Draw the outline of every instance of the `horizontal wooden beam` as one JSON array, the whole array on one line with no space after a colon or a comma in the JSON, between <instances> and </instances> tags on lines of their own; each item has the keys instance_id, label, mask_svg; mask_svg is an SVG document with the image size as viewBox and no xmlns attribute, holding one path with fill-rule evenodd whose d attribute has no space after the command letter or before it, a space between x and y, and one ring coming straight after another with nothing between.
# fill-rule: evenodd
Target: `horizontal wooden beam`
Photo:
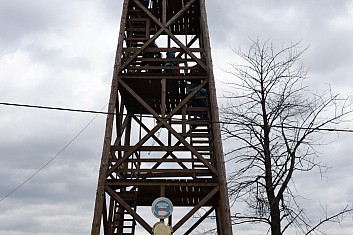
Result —
<instances>
[{"instance_id":1,"label":"horizontal wooden beam","mask_svg":"<svg viewBox=\"0 0 353 235\"><path fill-rule=\"evenodd\" d=\"M153 179L170 178L168 179L177 178L187 178L191 180L191 179L195 177L196 172L192 172L182 171L179 170L176 174L176 172L165 172L167 171L159 172L140 172L140 173L137 178L136 174L136 172L124 174L124 177L130 179ZM208 172L204 171L203 173L199 172L198 171L197 176L201 176L206 180L212 179L214 174L210 174L213 172Z\"/></svg>"},{"instance_id":2,"label":"horizontal wooden beam","mask_svg":"<svg viewBox=\"0 0 353 235\"><path fill-rule=\"evenodd\" d=\"M185 51L181 48L171 47L173 48L160 47L156 48L148 47L143 50L145 52L183 52ZM139 48L133 48L129 47L131 48L123 48L123 52L139 52L142 50ZM188 50L192 52L204 52L204 48L189 48L188 46Z\"/></svg>"},{"instance_id":3,"label":"horizontal wooden beam","mask_svg":"<svg viewBox=\"0 0 353 235\"><path fill-rule=\"evenodd\" d=\"M123 74L119 75L119 78L122 79L140 79L144 80L144 79L148 80L153 79L163 79L161 78L168 80L203 80L207 79L207 76L199 75L184 74L180 75L170 75L167 73L160 73L156 74L148 73L131 73L127 74Z\"/></svg>"},{"instance_id":4,"label":"horizontal wooden beam","mask_svg":"<svg viewBox=\"0 0 353 235\"><path fill-rule=\"evenodd\" d=\"M177 151L189 151L189 148L188 148L184 146L141 146L137 148L136 151L164 151L168 152ZM134 146L124 146L112 145L111 147L111 151L124 151L131 150L129 149L136 147ZM198 151L210 151L212 147L208 146L194 146L194 148Z\"/></svg>"},{"instance_id":5,"label":"horizontal wooden beam","mask_svg":"<svg viewBox=\"0 0 353 235\"><path fill-rule=\"evenodd\" d=\"M139 180L138 179L130 180L122 179L124 180L115 179L117 180L108 180L106 181L106 185L114 188L117 187L136 186L148 187L149 186L154 186L159 187L157 186L174 187L204 187L208 188L217 187L219 183L215 182L210 181L212 180L206 181L208 180L203 180L202 182L193 180L187 181L159 181Z\"/></svg>"}]
</instances>

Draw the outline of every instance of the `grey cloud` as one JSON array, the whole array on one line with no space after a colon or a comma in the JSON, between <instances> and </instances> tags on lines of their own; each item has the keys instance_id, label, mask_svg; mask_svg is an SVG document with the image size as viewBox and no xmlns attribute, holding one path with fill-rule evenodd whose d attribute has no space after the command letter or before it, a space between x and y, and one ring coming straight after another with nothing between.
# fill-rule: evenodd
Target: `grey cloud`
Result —
<instances>
[{"instance_id":1,"label":"grey cloud","mask_svg":"<svg viewBox=\"0 0 353 235\"><path fill-rule=\"evenodd\" d=\"M23 37L28 37L31 35L45 32L49 30L60 30L69 23L70 15L74 13L71 11L67 0L65 4L61 1L49 1L31 0L27 1L21 0L15 0L13 1L1 1L0 6L0 29L2 33L0 41L1 40L2 45L10 46L14 43L18 44Z\"/></svg>"},{"instance_id":2,"label":"grey cloud","mask_svg":"<svg viewBox=\"0 0 353 235\"><path fill-rule=\"evenodd\" d=\"M80 51L70 54L44 40L38 41L42 37L50 35L57 40L67 40L67 45L71 45L69 35L75 35L78 26L90 28L85 18L76 17L80 11L96 12L102 23L109 25L112 37L117 37L119 28L122 1L108 0L83 1L53 0L49 1L35 0L5 0L0 2L0 29L2 33L0 37L0 61L6 53L10 59L20 55L26 57L29 61L14 60L5 65L15 67L5 73L0 63L0 99L5 101L84 109L98 110L108 102L111 76L114 59L115 47L104 47L104 42L97 42L93 51L84 52ZM349 19L347 11L353 7L350 1L307 1L271 1L251 0L247 1L219 0L206 0L209 27L211 35L212 51L216 57L215 66L223 65L234 58L226 58L222 53L229 50L228 46L246 48L250 38L259 37L264 40L270 38L274 40L277 46L299 40L303 40L303 46L310 45L303 62L311 68L311 79L320 84L324 81L351 87L352 71L352 32L331 27L332 19L339 16ZM105 116L101 115L67 149L42 171L12 195L0 203L0 234L21 235L19 234L39 235L52 233L58 235L74 234L81 235L89 233L93 212L93 208L103 140ZM53 157L92 119L94 115L49 111L43 111L0 106L0 113L0 198L26 179ZM348 136L327 147L322 149L323 157L334 170L329 171L327 177L333 192L341 192L340 200L349 199L353 189L349 185L352 180L349 167L351 163L351 137ZM307 191L320 182L320 175L314 174L297 178L300 188ZM95 27L85 35L76 35L75 39L83 44L96 39ZM252 226L236 227L243 234L254 234ZM316 187L321 193L325 193L325 184ZM96 52L107 50L105 56ZM334 200L335 195L330 195L327 200Z\"/></svg>"}]
</instances>

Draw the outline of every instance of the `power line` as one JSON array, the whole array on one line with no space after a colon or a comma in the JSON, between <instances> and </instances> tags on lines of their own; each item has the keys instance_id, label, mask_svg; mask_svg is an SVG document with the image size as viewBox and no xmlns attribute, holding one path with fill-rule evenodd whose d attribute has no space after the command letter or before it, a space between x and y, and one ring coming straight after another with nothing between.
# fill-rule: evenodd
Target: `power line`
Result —
<instances>
[{"instance_id":1,"label":"power line","mask_svg":"<svg viewBox=\"0 0 353 235\"><path fill-rule=\"evenodd\" d=\"M4 102L0 102L0 105L11 106L29 108L43 109L52 110L64 111L75 112L87 113L100 114L104 114L106 115L111 114L115 114L117 113L112 113L101 111L88 110L76 109L66 108L47 106L32 105L24 104L12 103ZM309 128L305 127L285 126L278 126L274 125L271 127L279 128L292 129L311 130L315 129L319 131L340 132L342 132L353 133L353 129L346 129L324 128ZM233 122L227 122L222 121L218 122L212 122L215 123L233 125L243 125L262 126L259 124L248 124ZM142 117L149 118L155 118L149 115L141 115ZM172 120L177 120L181 121L184 119L180 118L172 118ZM118 115L127 116L131 114L129 114L120 114ZM162 117L158 117L162 119L164 118Z\"/></svg>"},{"instance_id":2,"label":"power line","mask_svg":"<svg viewBox=\"0 0 353 235\"><path fill-rule=\"evenodd\" d=\"M74 112L91 113L96 114L89 123L62 148L57 154L48 161L34 173L24 181L16 187L3 197L0 199L0 203L5 199L14 193L18 190L29 181L33 178L52 162L64 151L80 136L97 117L100 114L116 114L102 111L107 105L102 108L101 111L87 110L76 109L64 108L48 106L43 106L23 104L14 103L0 102L0 106L1 105L30 108L42 109L51 110L65 111ZM321 128L317 129L321 131L340 132L346 132L353 133L353 130L347 129L322 128ZM284 127L278 126L272 126L274 127L290 129L300 129L307 130L311 128L300 127L288 126ZM221 124L238 125L245 125L244 123L228 122L216 122ZM149 118L155 118L150 116L143 116ZM257 124L255 124L248 124L253 126ZM128 114L121 114L124 115L130 115ZM257 125L260 126L262 125Z\"/></svg>"},{"instance_id":3,"label":"power line","mask_svg":"<svg viewBox=\"0 0 353 235\"><path fill-rule=\"evenodd\" d=\"M353 133L353 130L351 129L345 129L327 128L310 128L306 127L290 126L289 126L271 125L272 128L278 128L289 129L306 130L315 130L320 131L337 132L342 132ZM242 123L238 122L239 123L233 122L222 122L222 121L218 123L232 125L255 126L262 127L263 125L251 123L251 124Z\"/></svg>"},{"instance_id":4,"label":"power line","mask_svg":"<svg viewBox=\"0 0 353 235\"><path fill-rule=\"evenodd\" d=\"M88 127L97 117L100 113L104 113L103 112L99 112L93 111L97 114L83 127L83 129L76 134L58 153L43 165L35 172L20 184L0 199L0 203L5 199L14 193L38 174L52 162L63 152L83 133ZM13 106L29 107L33 108L37 107L44 108L43 106L23 105L22 105L17 104ZM73 111L74 110L66 109L62 109L60 108L59 110ZM48 107L48 109L57 109L59 108ZM103 110L106 106L106 105L101 109ZM0 103L0 104L4 104L2 103ZM11 104L6 104L9 105Z\"/></svg>"},{"instance_id":5,"label":"power line","mask_svg":"<svg viewBox=\"0 0 353 235\"><path fill-rule=\"evenodd\" d=\"M0 102L0 105L11 106L29 108L43 109L52 110L64 111L77 112L89 113L98 114L115 114L113 113L112 113L100 111L87 110L75 109L64 108L47 106L42 106L34 105L22 104L14 103Z\"/></svg>"}]
</instances>

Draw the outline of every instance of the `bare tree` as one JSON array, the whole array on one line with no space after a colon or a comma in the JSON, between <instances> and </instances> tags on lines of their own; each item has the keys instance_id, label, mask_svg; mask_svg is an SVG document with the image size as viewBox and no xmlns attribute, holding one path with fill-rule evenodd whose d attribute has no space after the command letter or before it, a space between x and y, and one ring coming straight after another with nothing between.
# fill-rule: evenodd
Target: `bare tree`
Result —
<instances>
[{"instance_id":1,"label":"bare tree","mask_svg":"<svg viewBox=\"0 0 353 235\"><path fill-rule=\"evenodd\" d=\"M310 94L303 82L307 77L308 70L298 61L307 48L300 49L300 42L276 51L272 43L268 42L262 43L254 40L248 51L234 50L241 63L232 64L228 72L234 75L234 81L227 83L229 97L229 101L221 112L223 136L226 142L232 140L231 150L226 151L227 161L234 161L236 170L232 171L228 183L230 194L236 203L244 203L247 207L246 212L238 213L234 216L234 223L264 223L269 225L268 233L275 235L285 234L290 228L294 228L301 234L318 234L320 225L329 221L336 221L342 215L352 211L352 207L346 207L334 215L328 216L312 225L304 210L299 204L294 187L293 176L295 172L306 172L318 167L322 169L326 166L320 164L315 146L321 142L321 135L327 127L332 129L332 125L343 122L346 115L352 112L348 103L330 92L319 95Z\"/></svg>"}]
</instances>

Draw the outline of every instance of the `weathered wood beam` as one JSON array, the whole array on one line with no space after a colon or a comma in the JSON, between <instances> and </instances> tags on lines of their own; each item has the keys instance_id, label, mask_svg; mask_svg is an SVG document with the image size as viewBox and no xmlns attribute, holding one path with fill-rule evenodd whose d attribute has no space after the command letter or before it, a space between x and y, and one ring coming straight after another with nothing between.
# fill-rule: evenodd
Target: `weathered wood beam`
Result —
<instances>
[{"instance_id":1,"label":"weathered wood beam","mask_svg":"<svg viewBox=\"0 0 353 235\"><path fill-rule=\"evenodd\" d=\"M129 206L115 191L110 188L111 187L106 186L105 188L106 190L110 195L112 197L122 206L123 206L128 213L142 226L145 230L151 234L152 234L152 227Z\"/></svg>"},{"instance_id":2,"label":"weathered wood beam","mask_svg":"<svg viewBox=\"0 0 353 235\"><path fill-rule=\"evenodd\" d=\"M145 152L154 151L164 151L168 152L179 151L189 151L189 149L185 146L141 146L135 151L147 151ZM112 145L111 148L112 151L126 151L130 149L135 146L124 145L126 146ZM210 151L212 147L208 146L194 146L195 150L200 151Z\"/></svg>"},{"instance_id":3,"label":"weathered wood beam","mask_svg":"<svg viewBox=\"0 0 353 235\"><path fill-rule=\"evenodd\" d=\"M214 134L214 143L215 151L214 151L216 162L217 168L220 174L219 177L220 192L219 197L219 207L217 208L217 212L222 220L218 222L221 224L218 227L219 231L219 235L225 235L232 234L232 227L230 215L230 210L228 192L224 159L223 152L222 141L220 129L218 108L217 101L216 88L214 76L213 71L213 67L211 53L211 47L208 28L206 11L205 0L199 0L200 2L201 32L203 32L203 36L202 38L205 49L205 54L208 71L210 78L210 88L209 93L210 99L211 115L213 120L212 127L212 131Z\"/></svg>"},{"instance_id":4,"label":"weathered wood beam","mask_svg":"<svg viewBox=\"0 0 353 235\"><path fill-rule=\"evenodd\" d=\"M209 200L219 191L219 187L216 187L205 197L191 210L180 220L179 220L177 224L173 226L173 230L174 232L178 230L193 214L205 204L206 204L208 200Z\"/></svg>"},{"instance_id":5,"label":"weathered wood beam","mask_svg":"<svg viewBox=\"0 0 353 235\"><path fill-rule=\"evenodd\" d=\"M216 207L211 207L208 211L193 224L184 234L184 235L188 235L198 226L213 212L214 212L215 208Z\"/></svg>"},{"instance_id":6,"label":"weathered wood beam","mask_svg":"<svg viewBox=\"0 0 353 235\"><path fill-rule=\"evenodd\" d=\"M207 181L194 181L188 180L190 181L184 181L156 180L133 180L135 181L127 180L107 180L107 186L114 187L122 187L131 186L140 187L157 186L155 187L162 185L166 187L195 187L210 188L217 187L218 183L217 182Z\"/></svg>"},{"instance_id":7,"label":"weathered wood beam","mask_svg":"<svg viewBox=\"0 0 353 235\"><path fill-rule=\"evenodd\" d=\"M199 59L179 40L172 34L168 28L171 24L173 24L176 20L182 16L182 14L188 10L196 0L192 0L187 3L180 11L167 22L165 22L166 20L166 12L164 13L162 15L162 22L161 22L146 8L137 0L132 0L136 3L135 4L139 6L159 27L161 27L148 41L121 66L120 71L121 72L128 65L143 51L158 37L160 36L163 31L164 31L192 58L203 68L206 69L206 67L204 63ZM166 0L163 0L163 7L165 7L166 7ZM163 8L163 12L164 12L164 8Z\"/></svg>"},{"instance_id":8,"label":"weathered wood beam","mask_svg":"<svg viewBox=\"0 0 353 235\"><path fill-rule=\"evenodd\" d=\"M110 151L109 151L111 143L112 134L114 118L114 114L108 114L107 116L105 132L105 138L103 146L103 150L100 168L100 173L98 179L98 183L97 188L95 205L91 231L91 235L99 235L100 231L101 222L103 211L105 192L105 182L107 174L108 168L108 164L110 155ZM126 19L127 17L129 0L124 0L123 11L121 17L119 39L117 47L116 57L111 90L109 105L108 109L108 113L113 113L115 109L116 105L118 90L118 75L121 62L122 54L124 32Z\"/></svg>"}]
</instances>

